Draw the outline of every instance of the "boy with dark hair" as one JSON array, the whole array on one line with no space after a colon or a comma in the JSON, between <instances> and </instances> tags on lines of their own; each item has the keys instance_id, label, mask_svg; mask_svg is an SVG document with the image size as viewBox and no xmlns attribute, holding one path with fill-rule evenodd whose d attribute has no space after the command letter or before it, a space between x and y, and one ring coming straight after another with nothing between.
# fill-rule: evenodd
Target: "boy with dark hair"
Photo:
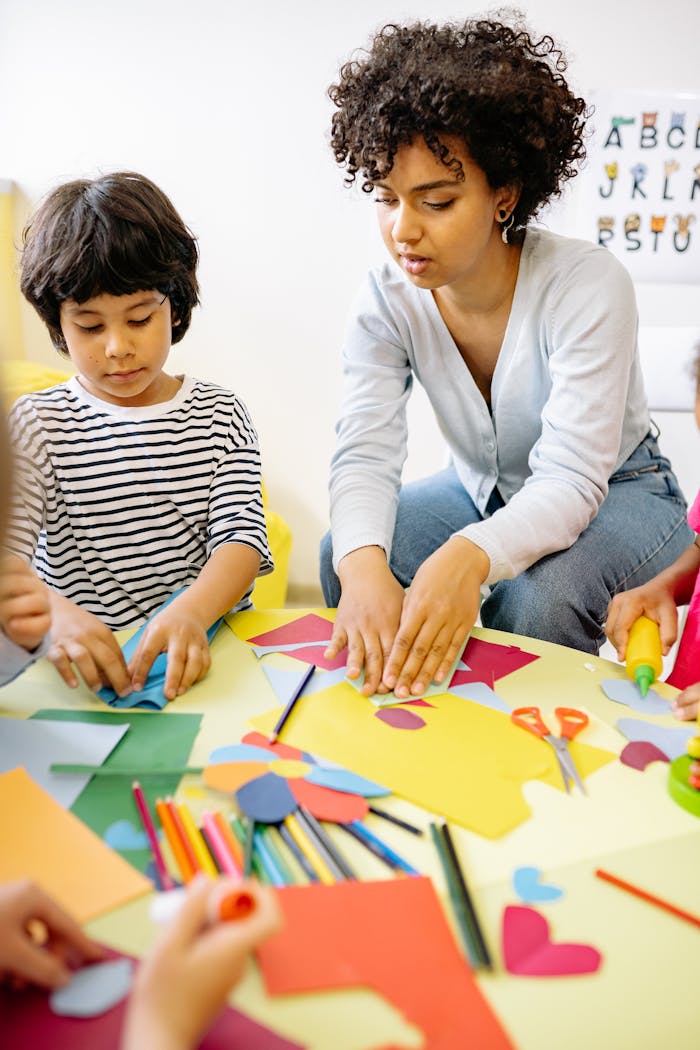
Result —
<instances>
[{"instance_id":1,"label":"boy with dark hair","mask_svg":"<svg viewBox=\"0 0 700 1050\"><path fill-rule=\"evenodd\" d=\"M78 685L75 667L93 690L108 684L121 696L142 688L156 655L168 652L164 697L173 700L207 672L210 662L206 631L226 611L248 607L255 576L273 571L262 508L260 456L256 432L244 405L233 393L211 383L163 371L172 344L183 338L198 298L196 242L167 197L151 181L136 173L123 172L61 185L45 199L25 230L21 269L21 290L46 323L56 349L68 355L79 373L66 383L19 399L9 419L21 481L9 523L9 550L33 563L51 591L52 639L49 657L69 685ZM153 616L128 667L111 631L139 625ZM183 591L156 616L155 611L177 591Z\"/></svg>"}]
</instances>

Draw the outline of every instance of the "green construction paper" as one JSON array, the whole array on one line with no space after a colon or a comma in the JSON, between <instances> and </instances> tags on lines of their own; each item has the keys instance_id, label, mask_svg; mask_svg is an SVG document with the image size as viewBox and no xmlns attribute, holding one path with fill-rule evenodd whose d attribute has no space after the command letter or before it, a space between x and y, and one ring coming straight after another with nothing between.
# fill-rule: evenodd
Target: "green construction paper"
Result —
<instances>
[{"instance_id":1,"label":"green construction paper","mask_svg":"<svg viewBox=\"0 0 700 1050\"><path fill-rule=\"evenodd\" d=\"M165 773L161 776L152 776L153 769L186 766L203 717L197 714L169 713L164 717L159 713L128 711L71 711L45 708L35 713L32 718L48 720L116 724L129 724L130 728L102 766L111 769L142 769L150 774L140 782L152 815L155 811L155 799L174 794L182 777ZM127 820L140 832L143 828L133 796L130 779L125 778L121 791L115 785L120 783L110 776L94 776L70 809L73 813L102 838L110 826L120 820ZM117 851L138 870L145 873L153 858L149 849Z\"/></svg>"}]
</instances>

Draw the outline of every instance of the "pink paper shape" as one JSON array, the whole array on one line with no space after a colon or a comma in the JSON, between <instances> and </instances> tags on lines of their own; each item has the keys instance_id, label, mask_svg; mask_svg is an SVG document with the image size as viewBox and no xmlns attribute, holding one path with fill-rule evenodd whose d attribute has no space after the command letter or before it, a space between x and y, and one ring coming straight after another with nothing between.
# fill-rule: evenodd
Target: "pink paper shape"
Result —
<instances>
[{"instance_id":1,"label":"pink paper shape","mask_svg":"<svg viewBox=\"0 0 700 1050\"><path fill-rule=\"evenodd\" d=\"M669 757L653 743L639 740L630 742L625 746L620 754L620 761L630 767L642 771L651 763L656 761L669 762Z\"/></svg>"},{"instance_id":2,"label":"pink paper shape","mask_svg":"<svg viewBox=\"0 0 700 1050\"><path fill-rule=\"evenodd\" d=\"M324 655L328 642L318 646L307 646L297 649L284 651L284 656L294 658L306 664L312 663L326 671L338 669L346 665L347 657L347 647L342 650L332 659L326 659Z\"/></svg>"},{"instance_id":3,"label":"pink paper shape","mask_svg":"<svg viewBox=\"0 0 700 1050\"><path fill-rule=\"evenodd\" d=\"M284 625L248 639L249 643L259 646L281 645L306 642L328 642L332 636L333 628L333 623L326 619L312 613L303 616Z\"/></svg>"},{"instance_id":4,"label":"pink paper shape","mask_svg":"<svg viewBox=\"0 0 700 1050\"><path fill-rule=\"evenodd\" d=\"M398 729L411 730L419 729L426 725L425 721L416 714L401 707L382 708L376 712L376 717L391 726Z\"/></svg>"},{"instance_id":5,"label":"pink paper shape","mask_svg":"<svg viewBox=\"0 0 700 1050\"><path fill-rule=\"evenodd\" d=\"M505 646L472 637L468 641L462 656L462 661L469 669L457 669L450 682L450 687L477 681L483 682L493 688L495 681L518 670L539 658L537 655L525 652L516 646Z\"/></svg>"},{"instance_id":6,"label":"pink paper shape","mask_svg":"<svg viewBox=\"0 0 700 1050\"><path fill-rule=\"evenodd\" d=\"M550 939L549 925L544 917L533 908L512 905L505 907L502 928L502 949L505 968L510 973L523 976L557 976L593 973L599 969L602 959L600 952L590 945L571 943L554 944Z\"/></svg>"}]
</instances>

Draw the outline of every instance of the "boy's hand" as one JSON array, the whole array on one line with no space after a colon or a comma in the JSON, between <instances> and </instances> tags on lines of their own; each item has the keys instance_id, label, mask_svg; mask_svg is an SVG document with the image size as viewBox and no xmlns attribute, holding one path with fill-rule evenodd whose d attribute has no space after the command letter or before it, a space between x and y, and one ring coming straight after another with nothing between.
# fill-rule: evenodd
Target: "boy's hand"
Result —
<instances>
[{"instance_id":1,"label":"boy's hand","mask_svg":"<svg viewBox=\"0 0 700 1050\"><path fill-rule=\"evenodd\" d=\"M607 638L616 648L618 660L624 663L630 628L642 614L658 624L663 654L667 654L677 637L678 619L676 603L669 586L659 582L657 578L644 585L617 594L609 605L605 630Z\"/></svg>"},{"instance_id":2,"label":"boy's hand","mask_svg":"<svg viewBox=\"0 0 700 1050\"><path fill-rule=\"evenodd\" d=\"M143 688L154 661L159 654L167 652L167 668L163 692L167 700L172 700L181 695L194 683L205 676L211 664L206 628L196 616L188 610L183 602L176 600L148 623L137 648L130 661L128 669L133 690L137 691Z\"/></svg>"},{"instance_id":3,"label":"boy's hand","mask_svg":"<svg viewBox=\"0 0 700 1050\"><path fill-rule=\"evenodd\" d=\"M672 701L673 715L681 720L691 720L695 718L700 718L700 683L695 683L684 690L675 697Z\"/></svg>"},{"instance_id":4,"label":"boy's hand","mask_svg":"<svg viewBox=\"0 0 700 1050\"><path fill-rule=\"evenodd\" d=\"M49 629L51 621L49 593L45 584L21 558L13 555L4 555L0 560L0 628L13 643L31 652L39 646Z\"/></svg>"},{"instance_id":5,"label":"boy's hand","mask_svg":"<svg viewBox=\"0 0 700 1050\"><path fill-rule=\"evenodd\" d=\"M113 634L96 616L55 592L51 592L52 644L47 655L67 684L74 689L79 683L73 664L89 687L96 692L104 686L111 686L119 696L127 696L131 691L131 683L122 652Z\"/></svg>"},{"instance_id":6,"label":"boy's hand","mask_svg":"<svg viewBox=\"0 0 700 1050\"><path fill-rule=\"evenodd\" d=\"M243 882L227 880L212 882L201 875L190 883L184 905L140 965L135 979L126 1014L122 1050L192 1050L225 1004L228 995L241 976L251 951L281 925L281 913L275 891L252 880ZM256 905L249 915L232 921L211 921L211 915L224 892L231 889L248 893Z\"/></svg>"},{"instance_id":7,"label":"boy's hand","mask_svg":"<svg viewBox=\"0 0 700 1050\"><path fill-rule=\"evenodd\" d=\"M330 644L323 655L332 660L347 645L346 673L351 680L359 677L364 666L365 676L362 691L367 697L378 691L387 692L381 685L383 670L399 625L404 598L404 590L389 569L384 552L380 547L365 547L352 552L343 558L339 567L342 591Z\"/></svg>"},{"instance_id":8,"label":"boy's hand","mask_svg":"<svg viewBox=\"0 0 700 1050\"><path fill-rule=\"evenodd\" d=\"M105 957L101 947L85 935L79 925L42 890L30 880L0 885L0 980L6 977L52 989L65 985L70 977L70 967L77 967L88 961L98 961ZM43 930L44 938L41 942L31 932L32 924L38 924Z\"/></svg>"}]
</instances>

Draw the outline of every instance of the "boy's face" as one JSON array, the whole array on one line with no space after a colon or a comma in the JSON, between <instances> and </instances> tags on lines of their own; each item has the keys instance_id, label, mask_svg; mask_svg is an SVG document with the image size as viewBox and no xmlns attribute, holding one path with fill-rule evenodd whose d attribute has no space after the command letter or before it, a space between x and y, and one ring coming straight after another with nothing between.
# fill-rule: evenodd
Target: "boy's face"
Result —
<instances>
[{"instance_id":1,"label":"boy's face","mask_svg":"<svg viewBox=\"0 0 700 1050\"><path fill-rule=\"evenodd\" d=\"M60 306L60 323L70 356L79 373L82 384L93 395L112 404L140 407L157 404L170 399L180 386L179 381L161 371L171 348L171 309L169 299L155 289L119 296L101 294L81 303L66 299Z\"/></svg>"}]
</instances>

